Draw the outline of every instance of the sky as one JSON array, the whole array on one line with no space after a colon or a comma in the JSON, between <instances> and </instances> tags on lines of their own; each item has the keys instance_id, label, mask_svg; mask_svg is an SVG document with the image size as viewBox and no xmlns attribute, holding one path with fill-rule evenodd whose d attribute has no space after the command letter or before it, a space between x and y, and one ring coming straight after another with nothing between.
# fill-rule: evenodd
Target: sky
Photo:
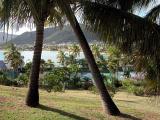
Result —
<instances>
[{"instance_id":1,"label":"sky","mask_svg":"<svg viewBox=\"0 0 160 120\"><path fill-rule=\"evenodd\" d=\"M145 8L137 9L135 12L135 14L142 17L146 15L151 9L159 4L160 4L160 0L153 0L153 2L151 2L147 8Z\"/></svg>"},{"instance_id":2,"label":"sky","mask_svg":"<svg viewBox=\"0 0 160 120\"><path fill-rule=\"evenodd\" d=\"M31 26L31 24L27 23L27 24L23 26L18 29L11 29L11 27L8 31L9 34L14 34L19 35L25 32L28 32L35 31L35 27ZM137 9L134 14L135 14L142 17L146 15L150 9L159 4L160 4L160 0L152 0L156 2L153 2L146 8ZM2 29L1 31L3 31Z\"/></svg>"}]
</instances>

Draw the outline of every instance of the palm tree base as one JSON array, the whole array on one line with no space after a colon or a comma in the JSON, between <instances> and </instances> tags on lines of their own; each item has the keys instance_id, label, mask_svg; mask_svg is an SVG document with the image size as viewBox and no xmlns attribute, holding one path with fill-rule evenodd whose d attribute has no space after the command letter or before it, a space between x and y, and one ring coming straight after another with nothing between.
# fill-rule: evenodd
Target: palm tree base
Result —
<instances>
[{"instance_id":1,"label":"palm tree base","mask_svg":"<svg viewBox=\"0 0 160 120\"><path fill-rule=\"evenodd\" d=\"M30 107L38 107L39 105L39 95L38 90L36 93L35 90L32 90L32 92L29 91L26 98L26 105ZM34 91L34 92L33 93L33 91Z\"/></svg>"}]
</instances>

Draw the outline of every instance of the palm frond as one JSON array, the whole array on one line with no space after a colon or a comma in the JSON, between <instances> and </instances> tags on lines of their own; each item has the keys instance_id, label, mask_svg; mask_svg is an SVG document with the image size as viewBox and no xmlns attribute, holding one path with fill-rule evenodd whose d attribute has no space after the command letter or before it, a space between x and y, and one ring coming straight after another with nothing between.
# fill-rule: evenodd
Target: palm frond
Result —
<instances>
[{"instance_id":1,"label":"palm frond","mask_svg":"<svg viewBox=\"0 0 160 120\"><path fill-rule=\"evenodd\" d=\"M158 5L149 11L147 15L145 17L150 20L154 22L156 22L157 18L160 17L159 14L160 16L160 4Z\"/></svg>"},{"instance_id":2,"label":"palm frond","mask_svg":"<svg viewBox=\"0 0 160 120\"><path fill-rule=\"evenodd\" d=\"M31 24L36 24L41 21L46 21L46 19L48 23L51 23L55 25L62 26L64 23L64 16L62 12L58 7L56 0L19 0L4 0L1 2L2 4L0 7L0 22L1 26L9 28L10 27L15 26L15 24L19 26L26 24L27 22L31 22Z\"/></svg>"},{"instance_id":3,"label":"palm frond","mask_svg":"<svg viewBox=\"0 0 160 120\"><path fill-rule=\"evenodd\" d=\"M131 11L136 8L138 7L147 6L148 6L150 2L155 1L153 0L95 0L96 3L107 5L113 7L126 11ZM93 2L92 0L91 2Z\"/></svg>"},{"instance_id":4,"label":"palm frond","mask_svg":"<svg viewBox=\"0 0 160 120\"><path fill-rule=\"evenodd\" d=\"M160 47L160 40L159 42L160 36L160 28L158 25L151 22L146 19L140 17L130 13L114 8L109 6L96 3L92 3L88 2L88 4L85 4L83 9L84 13L84 17L86 26L91 30L98 33L103 41L115 44L120 47L123 51L128 52L129 52L133 49L137 49L142 53L146 55L151 55L151 56L155 55L159 55Z\"/></svg>"}]
</instances>

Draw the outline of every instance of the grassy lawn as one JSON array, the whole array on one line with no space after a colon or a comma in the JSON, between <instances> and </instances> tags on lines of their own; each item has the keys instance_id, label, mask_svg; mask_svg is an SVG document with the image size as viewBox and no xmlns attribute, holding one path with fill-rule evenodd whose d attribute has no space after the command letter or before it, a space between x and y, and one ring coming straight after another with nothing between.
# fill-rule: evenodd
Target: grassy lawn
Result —
<instances>
[{"instance_id":1,"label":"grassy lawn","mask_svg":"<svg viewBox=\"0 0 160 120\"><path fill-rule=\"evenodd\" d=\"M105 114L104 113L102 109L101 102L98 95L92 94L91 92L87 91L75 91L77 90L71 91L67 91L64 93L47 93L46 91L40 90L40 102L41 104L39 108L33 108L27 107L24 103L27 90L26 88L18 88L12 87L0 86L0 120L142 120L140 119L147 120L160 120L160 99L157 98L153 98L141 97L130 95L124 92L120 92L115 95L114 100L120 109L122 113L126 113L122 116L118 117L109 116Z\"/></svg>"}]
</instances>

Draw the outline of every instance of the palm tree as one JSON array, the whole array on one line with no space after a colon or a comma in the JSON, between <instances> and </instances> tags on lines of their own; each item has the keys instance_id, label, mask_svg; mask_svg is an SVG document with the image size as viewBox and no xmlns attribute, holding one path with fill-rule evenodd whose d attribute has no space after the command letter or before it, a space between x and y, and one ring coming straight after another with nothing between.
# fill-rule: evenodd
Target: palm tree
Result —
<instances>
[{"instance_id":1,"label":"palm tree","mask_svg":"<svg viewBox=\"0 0 160 120\"><path fill-rule=\"evenodd\" d=\"M160 56L159 51L160 49L157 50L156 48L156 53L154 58L151 57L150 59L151 59L149 62L152 60L153 61L152 65L156 65L154 66L155 72L157 74L152 73L152 75L149 71L148 75L149 74L154 76L155 74L157 77L156 76L155 80L153 80L156 84L157 90L156 90L159 96L160 92ZM147 15L144 17L150 21L155 22L153 23L158 23L159 25L158 21L160 20L160 4L158 4L158 5L151 9ZM158 33L160 30L160 28L159 30ZM154 81L156 80L156 82Z\"/></svg>"},{"instance_id":2,"label":"palm tree","mask_svg":"<svg viewBox=\"0 0 160 120\"><path fill-rule=\"evenodd\" d=\"M51 61L51 59L48 59L46 63L47 65L48 70L52 70L55 66L54 67L54 62Z\"/></svg>"},{"instance_id":3,"label":"palm tree","mask_svg":"<svg viewBox=\"0 0 160 120\"><path fill-rule=\"evenodd\" d=\"M69 48L69 53L75 57L75 58L79 56L80 54L80 49L78 45L74 44L72 44Z\"/></svg>"},{"instance_id":4,"label":"palm tree","mask_svg":"<svg viewBox=\"0 0 160 120\"><path fill-rule=\"evenodd\" d=\"M111 1L100 0L102 1L96 1L96 3L88 4L89 5L86 4L83 11L84 11L84 15L85 21L89 28L90 28L95 32L99 33L100 36L103 41L111 43L117 46L125 53L129 54L129 55L133 54L136 49L139 52L142 57L144 56L148 58L148 59L152 59L156 65L157 83L160 87L160 57L160 40L159 42L160 36L160 26L158 25L158 21L160 10L160 5L158 5L152 9L144 19L140 17L130 13L124 11L132 11L133 5L148 5L149 1L142 0L134 1L136 0L130 1L118 0L112 1L112 7L109 5Z\"/></svg>"},{"instance_id":5,"label":"palm tree","mask_svg":"<svg viewBox=\"0 0 160 120\"><path fill-rule=\"evenodd\" d=\"M66 62L66 56L64 52L65 51L59 50L58 52L57 59L58 57L58 62L63 66L65 66Z\"/></svg>"},{"instance_id":6,"label":"palm tree","mask_svg":"<svg viewBox=\"0 0 160 120\"><path fill-rule=\"evenodd\" d=\"M36 40L34 50L33 60L31 72L30 79L29 89L28 94L26 99L26 103L29 107L30 106L34 107L39 105L39 95L38 91L39 85L38 80L39 82L39 77L40 65L41 57L43 42L44 28L44 24L47 19L51 19L49 20L52 21L56 18L52 18L55 17L55 14L59 17L60 13L57 15L58 11L55 8L55 4L54 6L53 1L45 0L29 0L25 0L30 10L35 22L36 26ZM62 20L60 18L60 20L58 22Z\"/></svg>"},{"instance_id":7,"label":"palm tree","mask_svg":"<svg viewBox=\"0 0 160 120\"><path fill-rule=\"evenodd\" d=\"M63 24L62 15L61 11L56 7L56 1L50 0L20 0L22 1L16 0L4 0L2 3L3 7L1 10L1 20L4 21L4 25L10 26L9 25L9 21L15 22L16 21L20 25L25 23L28 21L30 21L34 23L36 27L36 38L35 42L33 59L31 72L30 76L30 80L28 93L26 99L26 104L29 106L35 107L39 105L39 94L38 90L39 86L39 78L40 66L42 49L43 43L44 25L46 21L49 21L55 24L56 25L61 25Z\"/></svg>"},{"instance_id":8,"label":"palm tree","mask_svg":"<svg viewBox=\"0 0 160 120\"><path fill-rule=\"evenodd\" d=\"M65 1L55 1L53 6L53 0L49 1L44 0L37 1L39 0L29 0L19 1L23 3L16 3L16 0L14 2L11 0L9 1L5 0L5 2L10 4L14 4L14 9L10 9L9 5L9 9L5 9L7 12L13 10L14 10L20 7L21 8L19 12L16 12L16 14L4 14L6 15L5 19L10 17L12 15L19 16L19 18L24 18L24 17L29 19L33 18L37 28L37 35L34 55L33 60L31 79L29 93L27 99L27 105L32 106L36 106L39 104L38 89L39 68L42 46L43 38L44 22L48 17L49 14L52 10L53 14L49 17L52 21L55 15L57 17L60 19L56 19L56 22L60 20L61 18L61 14L56 14L60 11L59 9L55 9L51 10L50 8L55 8L56 3L62 2L62 3L58 5L62 5L61 9L65 9L64 11L66 14L73 28L79 39L79 42L85 54L86 59L88 60L89 66L95 79L95 82L100 91L102 99L103 99L105 107L109 109L109 113L114 115L119 114L119 111L113 102L108 93L106 89L102 80L103 80L98 69L91 51L87 42L83 34L77 21L72 13L72 11L68 8L67 4L64 4ZM102 38L112 38L111 41L121 45L125 44L130 42L131 41L137 40L137 38L141 41L141 37L144 38L145 34L148 33L153 33L154 30L155 32L155 28L158 29L157 25L151 23L141 18L125 12L128 8L127 7L132 5L127 5L121 1L120 3L122 11L115 8L110 7L101 5L97 5L102 9L100 10L96 10L99 8L93 9L94 6L90 5L87 9L84 9L86 14L87 18L93 18L91 19L87 19L93 26L95 31L97 31L101 33ZM129 42L126 40L129 40L128 34L128 30L126 29L130 29L127 23L130 22L132 27L136 28L129 31L132 35L131 39ZM119 39L119 42L116 42L114 38L118 35L120 39L124 38L124 40L123 44L121 43ZM104 16L104 12L101 10L110 11L107 13L106 11L105 14L106 16L108 15L110 19L102 19L107 17L105 17ZM141 35L137 37L137 33L140 31L135 31L135 30L139 29L137 30L143 30ZM27 19L18 19L19 23L25 23L23 22ZM96 12L100 12L103 16L99 16ZM154 25L154 29L148 30L148 28L153 27ZM103 0L100 1L103 2L107 2L109 1ZM117 0L110 0L113 2L117 2ZM124 23L124 19L126 21L124 25L121 23ZM100 23L104 23L104 22L104 20L106 24L99 24ZM153 39L150 35L151 41L153 40ZM67 12L68 9L70 14L68 14ZM144 22L147 27L144 27ZM127 44L128 49L130 44ZM19 13L22 11L23 15ZM108 23L115 23L113 24L107 24ZM97 27L97 25L99 26L100 25L102 27ZM98 3L94 3L95 6ZM149 38L148 34L146 38ZM118 18L118 23L117 20L117 16ZM97 14L97 15L95 18L96 13ZM95 19L97 19L96 21L95 23ZM99 22L101 20L103 22ZM136 23L135 25L132 23ZM87 6L87 4L84 5ZM148 31L150 32L145 32ZM112 32L112 37L111 35ZM38 61L37 63L35 62Z\"/></svg>"},{"instance_id":9,"label":"palm tree","mask_svg":"<svg viewBox=\"0 0 160 120\"><path fill-rule=\"evenodd\" d=\"M78 39L78 41L82 49L89 66L90 69L93 77L94 79L95 84L97 87L99 91L103 102L104 108L106 112L113 115L117 115L121 113L120 112L116 105L115 105L108 92L103 81L103 77L102 77L95 61L94 57L87 41L83 33L77 20L74 15L74 14L71 9L69 5L68 6L64 0L59 0L59 4L61 8L66 15L66 16L70 23Z\"/></svg>"},{"instance_id":10,"label":"palm tree","mask_svg":"<svg viewBox=\"0 0 160 120\"><path fill-rule=\"evenodd\" d=\"M10 44L5 53L4 52L5 57L5 61L9 63L14 70L18 70L19 67L23 64L23 60L20 53L17 49L15 45L14 44Z\"/></svg>"},{"instance_id":11,"label":"palm tree","mask_svg":"<svg viewBox=\"0 0 160 120\"><path fill-rule=\"evenodd\" d=\"M96 60L101 56L100 53L99 46L96 44L94 44L91 46L92 52Z\"/></svg>"}]
</instances>

